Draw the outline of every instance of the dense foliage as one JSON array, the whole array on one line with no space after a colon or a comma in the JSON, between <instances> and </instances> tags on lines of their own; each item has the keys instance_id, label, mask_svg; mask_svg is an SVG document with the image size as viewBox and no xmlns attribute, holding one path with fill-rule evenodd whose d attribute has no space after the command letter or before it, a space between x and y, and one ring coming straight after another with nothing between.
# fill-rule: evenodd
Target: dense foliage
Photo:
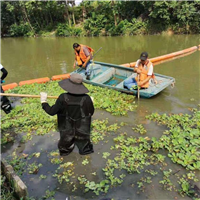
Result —
<instances>
[{"instance_id":1,"label":"dense foliage","mask_svg":"<svg viewBox=\"0 0 200 200\"><path fill-rule=\"evenodd\" d=\"M32 0L30 1L5 1L1 2L1 11L2 16L1 25L2 29L1 32L2 36L49 36L53 35L69 37L70 36L79 36L124 35L151 34L161 33L164 31L187 34L192 33L200 33L200 19L199 15L200 5L200 1L113 1L84 1L76 6L74 1L40 1Z\"/></svg>"}]
</instances>

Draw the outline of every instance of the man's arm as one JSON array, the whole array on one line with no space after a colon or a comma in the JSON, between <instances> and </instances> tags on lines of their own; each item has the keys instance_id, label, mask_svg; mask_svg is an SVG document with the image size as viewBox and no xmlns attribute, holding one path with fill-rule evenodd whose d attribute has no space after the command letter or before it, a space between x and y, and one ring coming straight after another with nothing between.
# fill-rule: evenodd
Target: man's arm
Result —
<instances>
[{"instance_id":1,"label":"man's arm","mask_svg":"<svg viewBox=\"0 0 200 200\"><path fill-rule=\"evenodd\" d=\"M62 109L62 105L60 101L60 96L56 101L56 103L52 106L50 106L47 102L43 102L42 104L42 108L44 109L46 113L52 116L56 114L58 114L58 112Z\"/></svg>"},{"instance_id":2,"label":"man's arm","mask_svg":"<svg viewBox=\"0 0 200 200\"><path fill-rule=\"evenodd\" d=\"M151 76L148 76L145 80L141 81L138 82L138 86L142 86L143 85L151 79Z\"/></svg>"},{"instance_id":3,"label":"man's arm","mask_svg":"<svg viewBox=\"0 0 200 200\"><path fill-rule=\"evenodd\" d=\"M88 56L84 64L83 65L84 69L85 67L89 61L90 60L90 56Z\"/></svg>"},{"instance_id":4,"label":"man's arm","mask_svg":"<svg viewBox=\"0 0 200 200\"><path fill-rule=\"evenodd\" d=\"M147 72L148 77L144 80L143 81L139 81L138 85L141 86L148 82L151 78L153 73L153 66L152 64L149 68L148 73Z\"/></svg>"},{"instance_id":5,"label":"man's arm","mask_svg":"<svg viewBox=\"0 0 200 200\"><path fill-rule=\"evenodd\" d=\"M134 72L139 73L141 73L139 71L141 70L138 70L138 68L140 60L137 60L137 61L134 68Z\"/></svg>"},{"instance_id":6,"label":"man's arm","mask_svg":"<svg viewBox=\"0 0 200 200\"><path fill-rule=\"evenodd\" d=\"M83 67L85 67L89 61L91 58L92 60L91 54L88 48L87 47L83 47L83 49L84 53L87 58L84 64L83 63Z\"/></svg>"},{"instance_id":7,"label":"man's arm","mask_svg":"<svg viewBox=\"0 0 200 200\"><path fill-rule=\"evenodd\" d=\"M94 113L94 107L92 98L89 96L89 99L88 99L90 107L89 105L89 112L91 115L91 117Z\"/></svg>"}]
</instances>

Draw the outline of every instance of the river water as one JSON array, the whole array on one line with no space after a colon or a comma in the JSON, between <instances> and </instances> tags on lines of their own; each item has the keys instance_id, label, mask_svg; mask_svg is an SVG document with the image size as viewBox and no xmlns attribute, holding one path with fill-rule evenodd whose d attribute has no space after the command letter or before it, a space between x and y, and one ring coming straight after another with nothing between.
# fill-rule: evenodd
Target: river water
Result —
<instances>
[{"instance_id":1,"label":"river water","mask_svg":"<svg viewBox=\"0 0 200 200\"><path fill-rule=\"evenodd\" d=\"M142 51L147 51L150 58L174 52L200 44L200 35L184 35L162 36L154 35L152 36L113 37L101 37L65 38L7 38L1 39L1 62L8 71L10 73L6 79L6 83L16 82L43 77L48 77L50 78L54 75L66 73L73 71L74 54L72 46L75 42L89 45L96 51L101 47L103 48L98 52L94 60L110 63L121 64L133 62L137 60ZM179 112L179 109L195 105L200 93L200 51L196 51L190 55L164 63L154 66L154 72L174 77L176 80L175 89L168 88L151 100L142 100L147 107L165 112Z\"/></svg>"},{"instance_id":2,"label":"river water","mask_svg":"<svg viewBox=\"0 0 200 200\"><path fill-rule=\"evenodd\" d=\"M199 35L183 35L161 36L156 35L152 36L113 37L74 38L7 38L1 39L1 64L7 69L9 73L5 83L17 82L25 80L43 77L51 77L55 75L66 73L73 71L74 54L72 46L75 42L89 45L96 51L102 46L102 50L95 56L95 61L99 61L116 64L122 64L136 61L142 51L147 51L150 58L182 50L200 44L200 39ZM129 132L135 124L143 124L148 130L148 137L160 137L164 128L152 123L144 117L152 112L165 113L190 113L189 108L197 107L200 102L200 51L196 51L190 55L159 64L154 67L154 72L174 77L176 81L174 88L169 87L156 96L150 99L141 99L137 101L138 107L136 111L130 113L125 117L115 117L106 112L97 111L92 119L101 119L108 118L110 123L125 121L130 124L121 131ZM137 195L135 190L127 191L128 185L129 187L132 181L127 178L121 187L113 188L106 196L117 200L134 199L173 199L175 194L169 195L169 192L164 192L161 188L148 188L147 194ZM64 186L57 186L56 200L66 199L67 195L72 197L70 199L91 199L87 195L81 198L81 193L73 194ZM38 142L43 143L43 151L55 150L55 141L58 140L58 135L53 134L53 142L49 143L48 138L44 139L39 136L35 137L32 142L36 143ZM32 188L29 192L31 195L44 193L42 187L38 187L39 182L32 180L26 180L27 184ZM101 167L95 155L91 155L92 164L91 169L99 171ZM3 151L3 157L5 157L15 149L18 144L16 144ZM22 152L28 153L36 151L32 146L28 145L23 147ZM47 179L45 183L55 190L56 180ZM74 154L70 155L69 160L80 159L76 151ZM102 146L96 146L96 151L102 153ZM173 169L178 167L169 163ZM110 148L105 145L103 151ZM40 158L45 160L45 154ZM101 199L94 196L92 199ZM191 199L186 196L184 199ZM155 187L156 187L156 181L154 181ZM51 168L46 171L51 171ZM180 196L178 199L183 199Z\"/></svg>"}]
</instances>

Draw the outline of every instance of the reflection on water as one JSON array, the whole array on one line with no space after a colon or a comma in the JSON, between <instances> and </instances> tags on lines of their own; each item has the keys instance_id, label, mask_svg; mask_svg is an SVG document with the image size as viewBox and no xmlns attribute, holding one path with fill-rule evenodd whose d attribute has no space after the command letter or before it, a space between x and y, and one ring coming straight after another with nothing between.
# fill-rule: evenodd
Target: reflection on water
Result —
<instances>
[{"instance_id":1,"label":"reflection on water","mask_svg":"<svg viewBox=\"0 0 200 200\"><path fill-rule=\"evenodd\" d=\"M62 73L63 74L67 73L67 63L64 61L60 64L61 68L60 66Z\"/></svg>"}]
</instances>

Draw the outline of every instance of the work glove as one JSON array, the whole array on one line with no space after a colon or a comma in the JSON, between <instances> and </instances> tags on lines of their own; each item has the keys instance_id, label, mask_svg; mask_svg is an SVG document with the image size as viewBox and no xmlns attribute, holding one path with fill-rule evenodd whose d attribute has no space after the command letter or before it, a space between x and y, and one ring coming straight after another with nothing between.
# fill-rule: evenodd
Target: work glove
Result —
<instances>
[{"instance_id":1,"label":"work glove","mask_svg":"<svg viewBox=\"0 0 200 200\"><path fill-rule=\"evenodd\" d=\"M41 103L43 103L47 102L47 93L43 92L40 92Z\"/></svg>"},{"instance_id":2,"label":"work glove","mask_svg":"<svg viewBox=\"0 0 200 200\"><path fill-rule=\"evenodd\" d=\"M1 83L5 83L5 80L1 80Z\"/></svg>"}]
</instances>

